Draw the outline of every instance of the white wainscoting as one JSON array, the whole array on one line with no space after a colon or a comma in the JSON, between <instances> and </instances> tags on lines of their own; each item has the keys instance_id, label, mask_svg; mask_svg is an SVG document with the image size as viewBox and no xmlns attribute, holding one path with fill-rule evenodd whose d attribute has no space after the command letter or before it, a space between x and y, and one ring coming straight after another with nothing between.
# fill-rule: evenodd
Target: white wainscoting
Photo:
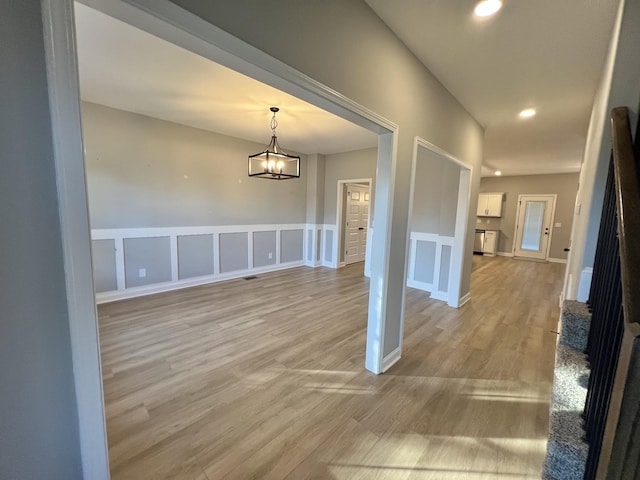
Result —
<instances>
[{"instance_id":1,"label":"white wainscoting","mask_svg":"<svg viewBox=\"0 0 640 480\"><path fill-rule=\"evenodd\" d=\"M322 256L322 266L338 269L339 265L339 231L337 225L325 224L321 226L323 231L322 238L322 246L321 250Z\"/></svg>"},{"instance_id":2,"label":"white wainscoting","mask_svg":"<svg viewBox=\"0 0 640 480\"><path fill-rule=\"evenodd\" d=\"M96 294L97 303L102 303L210 283L262 273L291 268L304 265L307 251L307 224L272 224L267 225L202 226L196 227L133 228L129 229L94 229L91 233L92 240L113 240L115 248L115 266L116 290L100 292ZM154 238L156 237L168 237L170 246L171 280L162 282L128 288L126 286L126 271L124 245L126 239L143 238ZM178 237L193 235L213 235L213 274L183 279L179 279ZM220 273L220 234L247 233L247 241L246 264L248 268ZM253 232L275 232L275 260L273 264L254 268L253 247ZM282 231L302 231L302 248L300 260L281 262L281 247Z\"/></svg>"},{"instance_id":3,"label":"white wainscoting","mask_svg":"<svg viewBox=\"0 0 640 480\"><path fill-rule=\"evenodd\" d=\"M325 236L324 229L324 225L320 224L305 224L305 253L304 257L306 266L314 267L323 266L324 250L324 242Z\"/></svg>"},{"instance_id":4,"label":"white wainscoting","mask_svg":"<svg viewBox=\"0 0 640 480\"><path fill-rule=\"evenodd\" d=\"M444 246L449 246L452 250L454 242L454 237L442 236L430 233L411 232L410 237L410 248L409 267L407 285L414 288L429 292L434 299L445 301L449 300L448 290L441 290L439 283L441 273L446 271L447 277L451 275L451 261L446 263L442 261L442 251ZM416 273L420 265L417 265L417 254L418 242L429 242L435 244L433 255L433 274L430 279L416 279Z\"/></svg>"}]
</instances>

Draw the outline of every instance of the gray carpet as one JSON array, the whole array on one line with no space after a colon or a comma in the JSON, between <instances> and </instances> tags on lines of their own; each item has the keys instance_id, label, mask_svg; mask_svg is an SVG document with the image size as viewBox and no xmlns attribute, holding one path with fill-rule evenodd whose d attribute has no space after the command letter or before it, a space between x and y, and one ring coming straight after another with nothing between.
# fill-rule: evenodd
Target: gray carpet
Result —
<instances>
[{"instance_id":1,"label":"gray carpet","mask_svg":"<svg viewBox=\"0 0 640 480\"><path fill-rule=\"evenodd\" d=\"M582 414L585 404L589 371L586 358L583 351L586 346L590 317L585 305L578 302L564 302L561 324L561 334L556 352L556 361L550 411L550 428L547 452L543 473L543 480L577 480L583 478L588 449L585 441Z\"/></svg>"}]
</instances>

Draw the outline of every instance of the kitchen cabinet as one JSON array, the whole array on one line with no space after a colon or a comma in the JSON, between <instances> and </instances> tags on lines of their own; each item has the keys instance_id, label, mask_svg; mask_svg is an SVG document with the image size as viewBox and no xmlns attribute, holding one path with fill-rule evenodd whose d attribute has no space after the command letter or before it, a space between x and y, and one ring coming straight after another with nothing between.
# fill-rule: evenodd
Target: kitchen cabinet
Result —
<instances>
[{"instance_id":1,"label":"kitchen cabinet","mask_svg":"<svg viewBox=\"0 0 640 480\"><path fill-rule=\"evenodd\" d=\"M502 209L502 203L503 193L484 193L479 195L477 214L477 216L486 217L501 217Z\"/></svg>"},{"instance_id":2,"label":"kitchen cabinet","mask_svg":"<svg viewBox=\"0 0 640 480\"><path fill-rule=\"evenodd\" d=\"M484 236L483 253L484 255L495 256L497 250L498 240L499 231L490 230L486 230Z\"/></svg>"}]
</instances>

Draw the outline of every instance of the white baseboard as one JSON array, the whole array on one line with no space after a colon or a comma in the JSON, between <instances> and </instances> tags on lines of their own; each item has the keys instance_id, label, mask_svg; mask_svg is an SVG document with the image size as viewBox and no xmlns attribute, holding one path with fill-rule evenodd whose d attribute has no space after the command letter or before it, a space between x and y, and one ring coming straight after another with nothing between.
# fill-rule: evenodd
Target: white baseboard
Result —
<instances>
[{"instance_id":1,"label":"white baseboard","mask_svg":"<svg viewBox=\"0 0 640 480\"><path fill-rule=\"evenodd\" d=\"M383 358L381 372L384 373L401 359L401 347L398 347L393 351Z\"/></svg>"},{"instance_id":2,"label":"white baseboard","mask_svg":"<svg viewBox=\"0 0 640 480\"><path fill-rule=\"evenodd\" d=\"M189 279L180 280L173 282L166 282L130 288L124 290L96 293L96 303L99 304L143 296L197 286L215 283L228 280L293 268L306 265L303 261L295 261L271 266L242 270L214 275L210 275Z\"/></svg>"},{"instance_id":3,"label":"white baseboard","mask_svg":"<svg viewBox=\"0 0 640 480\"><path fill-rule=\"evenodd\" d=\"M567 260L566 259L554 258L548 258L548 262L553 263L567 264Z\"/></svg>"},{"instance_id":4,"label":"white baseboard","mask_svg":"<svg viewBox=\"0 0 640 480\"><path fill-rule=\"evenodd\" d=\"M467 292L466 294L461 297L460 297L458 309L459 308L461 307L469 301L471 300L471 292Z\"/></svg>"},{"instance_id":5,"label":"white baseboard","mask_svg":"<svg viewBox=\"0 0 640 480\"><path fill-rule=\"evenodd\" d=\"M496 252L496 256L512 257L514 256L512 252Z\"/></svg>"}]
</instances>

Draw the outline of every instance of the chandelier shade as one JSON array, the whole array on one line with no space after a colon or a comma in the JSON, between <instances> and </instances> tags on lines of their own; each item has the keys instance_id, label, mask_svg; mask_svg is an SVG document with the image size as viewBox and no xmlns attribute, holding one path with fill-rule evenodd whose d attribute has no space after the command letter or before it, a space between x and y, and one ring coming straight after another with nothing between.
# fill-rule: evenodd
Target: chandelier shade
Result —
<instances>
[{"instance_id":1,"label":"chandelier shade","mask_svg":"<svg viewBox=\"0 0 640 480\"><path fill-rule=\"evenodd\" d=\"M274 113L271 122L272 137L270 142L265 151L248 156L248 177L254 177L281 180L300 177L300 157L288 154L281 149L278 143L276 132L277 123L276 114L279 110L276 106L269 109Z\"/></svg>"}]
</instances>

